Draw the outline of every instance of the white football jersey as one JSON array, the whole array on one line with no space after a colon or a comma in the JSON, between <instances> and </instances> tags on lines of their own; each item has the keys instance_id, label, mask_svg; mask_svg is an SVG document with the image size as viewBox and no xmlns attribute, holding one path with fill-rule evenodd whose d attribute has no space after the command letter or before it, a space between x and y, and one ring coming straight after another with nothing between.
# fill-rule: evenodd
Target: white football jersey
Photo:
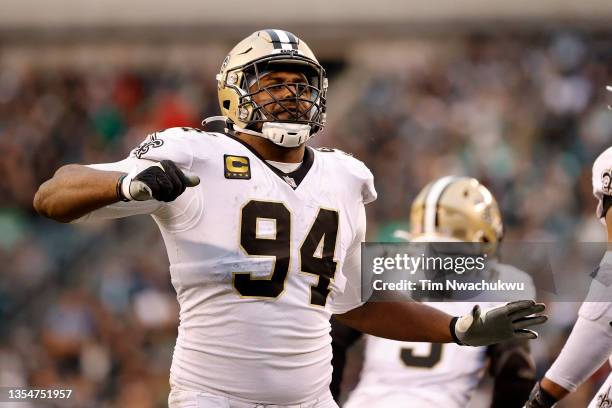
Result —
<instances>
[{"instance_id":1,"label":"white football jersey","mask_svg":"<svg viewBox=\"0 0 612 408\"><path fill-rule=\"evenodd\" d=\"M487 347L471 347L461 346L454 343L444 344L394 341L366 335L365 358L359 383L344 406L346 408L368 408L377 407L462 408L466 407L483 375L487 362ZM422 302L452 315L463 315L469 313L477 303L484 309L499 306L500 303L480 301L476 297L473 302ZM514 267L497 263L494 267L501 280L519 280L526 283L526 298L535 298L535 288L530 276Z\"/></svg>"},{"instance_id":2,"label":"white football jersey","mask_svg":"<svg viewBox=\"0 0 612 408\"><path fill-rule=\"evenodd\" d=\"M607 251L601 262L597 274L591 284L587 299L580 308L578 319L560 354L547 372L546 377L572 393L585 381L608 359L612 365L612 302L587 300L599 300L612 299L612 252ZM612 196L612 147L600 154L594 163L592 173L593 192L598 201L597 216L603 223L604 196ZM589 408L612 406L612 375L610 375L589 406Z\"/></svg>"},{"instance_id":3,"label":"white football jersey","mask_svg":"<svg viewBox=\"0 0 612 408\"><path fill-rule=\"evenodd\" d=\"M604 383L597 392L592 400L589 404L587 408L602 408L612 407L612 374L610 374Z\"/></svg>"},{"instance_id":4,"label":"white football jersey","mask_svg":"<svg viewBox=\"0 0 612 408\"><path fill-rule=\"evenodd\" d=\"M180 306L180 325L172 363L170 380L173 387L228 395L243 400L274 404L295 404L318 396L327 389L331 380L330 318L332 313L343 313L361 305L360 244L365 238L365 205L376 198L372 174L363 163L343 152L331 149L314 149L307 147L302 165L287 175L270 165L245 143L231 136L188 128L173 128L151 135L124 160L119 163L92 165L96 169L129 172L133 167L144 168L164 159L172 160L182 169L197 174L202 181L169 204L156 201L117 203L93 212L84 218L113 218L149 212L159 226L168 252L171 278Z\"/></svg>"},{"instance_id":5,"label":"white football jersey","mask_svg":"<svg viewBox=\"0 0 612 408\"><path fill-rule=\"evenodd\" d=\"M608 359L612 365L612 302L584 302L579 311L578 319L561 352L547 372L545 376L568 391L573 392L585 381ZM597 403L598 399L612 400L612 392L609 388L612 384L612 375L610 375L604 385L596 395L588 408L610 406ZM610 291L612 288L606 287L598 281L594 280L591 287L591 291L598 291L604 289Z\"/></svg>"}]
</instances>

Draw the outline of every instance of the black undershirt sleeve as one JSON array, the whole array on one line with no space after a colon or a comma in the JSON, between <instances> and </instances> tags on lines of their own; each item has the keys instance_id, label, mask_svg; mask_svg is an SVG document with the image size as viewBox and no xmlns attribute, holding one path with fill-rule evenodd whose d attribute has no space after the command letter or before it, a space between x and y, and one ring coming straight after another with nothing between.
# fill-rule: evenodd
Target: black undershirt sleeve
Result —
<instances>
[{"instance_id":1,"label":"black undershirt sleeve","mask_svg":"<svg viewBox=\"0 0 612 408\"><path fill-rule=\"evenodd\" d=\"M535 365L531 356L528 341L521 339L497 344L488 347L487 352L490 359L490 367L489 371L494 380L494 387L491 408L521 408L528 399L531 390L535 384L536 378Z\"/></svg>"},{"instance_id":2,"label":"black undershirt sleeve","mask_svg":"<svg viewBox=\"0 0 612 408\"><path fill-rule=\"evenodd\" d=\"M332 317L331 322L332 350L333 354L332 359L332 364L333 370L330 388L335 401L339 402L340 391L346 359L347 350L362 336L362 333L341 323Z\"/></svg>"}]
</instances>

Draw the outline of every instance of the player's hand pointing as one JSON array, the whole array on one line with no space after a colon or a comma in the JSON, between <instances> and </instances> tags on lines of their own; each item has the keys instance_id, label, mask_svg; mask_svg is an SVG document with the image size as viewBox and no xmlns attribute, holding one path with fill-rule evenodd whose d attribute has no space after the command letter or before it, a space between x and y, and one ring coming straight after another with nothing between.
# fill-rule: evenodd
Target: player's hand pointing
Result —
<instances>
[{"instance_id":1,"label":"player's hand pointing","mask_svg":"<svg viewBox=\"0 0 612 408\"><path fill-rule=\"evenodd\" d=\"M472 312L464 316L454 319L451 325L451 331L458 343L473 346L483 346L517 338L535 339L539 335L534 331L527 328L547 322L547 316L539 314L545 310L545 305L531 300L524 300L509 303L503 306L482 311L478 305L473 308Z\"/></svg>"},{"instance_id":2,"label":"player's hand pointing","mask_svg":"<svg viewBox=\"0 0 612 408\"><path fill-rule=\"evenodd\" d=\"M164 160L136 174L131 173L123 177L117 188L119 197L126 202L131 200L142 201L154 199L160 201L169 202L174 200L184 192L187 187L192 187L197 186L200 182L199 177L190 173L181 171L171 160Z\"/></svg>"}]
</instances>

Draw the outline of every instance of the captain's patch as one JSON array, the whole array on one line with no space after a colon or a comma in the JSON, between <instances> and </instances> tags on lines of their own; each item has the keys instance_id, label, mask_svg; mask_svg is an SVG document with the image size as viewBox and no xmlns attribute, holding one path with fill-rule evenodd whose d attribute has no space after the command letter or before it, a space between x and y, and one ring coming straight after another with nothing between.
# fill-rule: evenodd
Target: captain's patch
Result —
<instances>
[{"instance_id":1,"label":"captain's patch","mask_svg":"<svg viewBox=\"0 0 612 408\"><path fill-rule=\"evenodd\" d=\"M244 156L224 155L224 172L225 178L230 179L251 179L250 167L250 163L249 158Z\"/></svg>"}]
</instances>

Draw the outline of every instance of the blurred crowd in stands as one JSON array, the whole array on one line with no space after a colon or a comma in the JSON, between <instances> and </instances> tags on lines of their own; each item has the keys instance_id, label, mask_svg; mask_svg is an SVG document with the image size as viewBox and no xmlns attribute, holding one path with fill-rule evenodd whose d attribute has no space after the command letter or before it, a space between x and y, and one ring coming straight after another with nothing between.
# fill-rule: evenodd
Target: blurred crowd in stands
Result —
<instances>
[{"instance_id":1,"label":"blurred crowd in stands","mask_svg":"<svg viewBox=\"0 0 612 408\"><path fill-rule=\"evenodd\" d=\"M200 127L201 119L218 113L214 76L206 75L197 67L186 68L170 60L165 66L84 69L68 65L49 69L33 66L15 70L0 63L0 299L0 385L64 386L76 390L73 406L102 407L152 407L166 404L168 371L178 324L177 307L169 277L166 253L154 223L145 217L91 225L62 225L36 216L31 205L35 189L62 164L107 162L121 159L150 132L173 126ZM612 33L562 32L522 36L473 34L451 39L443 37L420 40L419 47L404 46L387 65L346 63L347 69L363 70L359 94L348 100L342 118L313 141L350 152L367 164L374 173L379 199L368 211L369 240L390 240L396 227L407 227L410 202L419 190L434 178L450 174L471 175L488 185L501 203L508 240L562 240L603 241L604 229L594 217L595 202L591 192L591 166L595 157L612 143L612 113L606 107L612 100L603 89L612 79ZM576 317L577 304L554 304L550 311L552 319L541 340L532 343L541 376L558 353ZM602 368L573 401L579 407L604 377L607 368ZM334 91L334 82L343 76L342 70L330 79L330 98ZM372 47L370 58L377 61L377 49Z\"/></svg>"}]
</instances>

